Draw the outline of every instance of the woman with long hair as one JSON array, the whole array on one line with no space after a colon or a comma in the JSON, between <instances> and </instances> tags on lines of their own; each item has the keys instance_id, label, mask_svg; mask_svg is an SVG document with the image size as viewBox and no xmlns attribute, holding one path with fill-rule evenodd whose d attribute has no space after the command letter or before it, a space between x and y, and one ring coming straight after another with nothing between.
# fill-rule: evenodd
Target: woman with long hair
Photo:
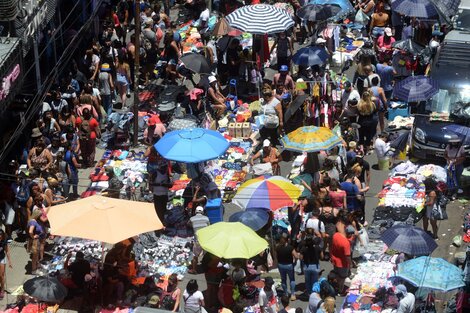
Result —
<instances>
[{"instance_id":1,"label":"woman with long hair","mask_svg":"<svg viewBox=\"0 0 470 313\"><path fill-rule=\"evenodd\" d=\"M115 84L121 100L123 108L126 104L127 96L130 95L129 92L131 78L130 73L130 67L127 61L122 53L118 53L118 63L116 69L116 82Z\"/></svg>"},{"instance_id":2,"label":"woman with long hair","mask_svg":"<svg viewBox=\"0 0 470 313\"><path fill-rule=\"evenodd\" d=\"M361 127L359 129L359 144L363 144L366 153L372 146L372 139L376 134L378 122L378 112L377 108L375 104L375 99L370 91L366 89L363 93L358 105L359 118L358 121Z\"/></svg>"}]
</instances>

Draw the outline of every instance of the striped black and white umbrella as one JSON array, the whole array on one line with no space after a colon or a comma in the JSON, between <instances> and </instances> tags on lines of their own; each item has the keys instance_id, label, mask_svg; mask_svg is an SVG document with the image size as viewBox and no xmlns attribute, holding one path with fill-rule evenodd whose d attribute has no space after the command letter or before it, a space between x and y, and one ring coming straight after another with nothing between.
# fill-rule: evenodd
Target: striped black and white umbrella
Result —
<instances>
[{"instance_id":1,"label":"striped black and white umbrella","mask_svg":"<svg viewBox=\"0 0 470 313\"><path fill-rule=\"evenodd\" d=\"M236 10L227 16L226 19L231 27L235 28L247 33L256 34L270 34L282 32L294 26L294 22L290 15L284 10L271 5L261 4L256 5L250 5L244 6Z\"/></svg>"}]
</instances>

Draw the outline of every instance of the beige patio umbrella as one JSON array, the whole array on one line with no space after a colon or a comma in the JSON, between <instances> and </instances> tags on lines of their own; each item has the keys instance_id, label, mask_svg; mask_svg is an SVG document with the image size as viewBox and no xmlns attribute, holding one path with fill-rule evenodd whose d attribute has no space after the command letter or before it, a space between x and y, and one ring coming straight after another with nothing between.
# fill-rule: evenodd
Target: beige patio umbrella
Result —
<instances>
[{"instance_id":1,"label":"beige patio umbrella","mask_svg":"<svg viewBox=\"0 0 470 313\"><path fill-rule=\"evenodd\" d=\"M51 232L53 235L74 237L99 241L113 244L143 233L162 229L163 225L155 213L154 205L150 203L124 200L111 198L96 195L68 203L52 206L47 215L51 226Z\"/></svg>"}]
</instances>

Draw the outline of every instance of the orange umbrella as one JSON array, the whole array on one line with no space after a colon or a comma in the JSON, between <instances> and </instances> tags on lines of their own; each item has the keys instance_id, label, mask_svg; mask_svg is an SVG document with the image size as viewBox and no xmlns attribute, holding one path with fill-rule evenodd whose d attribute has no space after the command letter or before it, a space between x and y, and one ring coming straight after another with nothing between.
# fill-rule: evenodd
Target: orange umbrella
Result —
<instances>
[{"instance_id":1,"label":"orange umbrella","mask_svg":"<svg viewBox=\"0 0 470 313\"><path fill-rule=\"evenodd\" d=\"M67 236L99 241L114 244L126 239L146 232L158 230L164 227L155 212L154 205L151 203L123 200L111 198L96 195L68 203L52 206L47 216L50 222L52 235Z\"/></svg>"}]
</instances>

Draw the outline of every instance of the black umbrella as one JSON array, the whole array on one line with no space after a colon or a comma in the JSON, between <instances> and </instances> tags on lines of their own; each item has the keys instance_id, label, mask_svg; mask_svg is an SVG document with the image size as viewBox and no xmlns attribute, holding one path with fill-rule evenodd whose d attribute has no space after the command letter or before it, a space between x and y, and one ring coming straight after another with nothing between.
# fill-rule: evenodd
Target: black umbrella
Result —
<instances>
[{"instance_id":1,"label":"black umbrella","mask_svg":"<svg viewBox=\"0 0 470 313\"><path fill-rule=\"evenodd\" d=\"M209 74L211 73L211 69L205 57L199 54L195 53L187 53L181 57L181 60L185 66L187 68L196 73L201 74Z\"/></svg>"},{"instance_id":2,"label":"black umbrella","mask_svg":"<svg viewBox=\"0 0 470 313\"><path fill-rule=\"evenodd\" d=\"M324 21L331 18L336 15L342 10L340 6L336 4L307 4L299 9L297 12L297 16L302 19L310 21Z\"/></svg>"},{"instance_id":3,"label":"black umbrella","mask_svg":"<svg viewBox=\"0 0 470 313\"><path fill-rule=\"evenodd\" d=\"M424 48L424 47L415 42L411 39L405 39L407 40L402 40L394 42L391 47L398 49L403 50L414 55L416 55L420 53Z\"/></svg>"},{"instance_id":4,"label":"black umbrella","mask_svg":"<svg viewBox=\"0 0 470 313\"><path fill-rule=\"evenodd\" d=\"M398 152L404 151L407 145L409 137L410 131L408 130L401 133L391 142L390 143L390 147L395 149L396 154L398 154Z\"/></svg>"},{"instance_id":5,"label":"black umbrella","mask_svg":"<svg viewBox=\"0 0 470 313\"><path fill-rule=\"evenodd\" d=\"M288 106L284 114L284 122L287 122L301 106L305 101L307 99L307 95L303 94L305 95L300 95L296 96L292 103Z\"/></svg>"},{"instance_id":6,"label":"black umbrella","mask_svg":"<svg viewBox=\"0 0 470 313\"><path fill-rule=\"evenodd\" d=\"M62 301L67 295L67 288L55 278L47 276L40 276L31 279L27 281L23 284L23 289L28 295L37 299L44 302L57 303Z\"/></svg>"},{"instance_id":7,"label":"black umbrella","mask_svg":"<svg viewBox=\"0 0 470 313\"><path fill-rule=\"evenodd\" d=\"M230 43L233 38L233 37L226 35L225 35L218 40L216 44L217 47L221 52L225 52L228 47Z\"/></svg>"}]
</instances>

